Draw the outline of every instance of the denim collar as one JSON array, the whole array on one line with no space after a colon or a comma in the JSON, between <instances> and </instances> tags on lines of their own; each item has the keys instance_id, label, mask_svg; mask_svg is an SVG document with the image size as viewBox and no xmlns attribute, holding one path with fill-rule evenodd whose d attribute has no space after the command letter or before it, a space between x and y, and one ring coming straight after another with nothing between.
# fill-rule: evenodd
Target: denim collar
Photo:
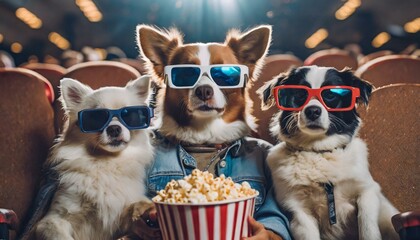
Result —
<instances>
[{"instance_id":1,"label":"denim collar","mask_svg":"<svg viewBox=\"0 0 420 240\"><path fill-rule=\"evenodd\" d=\"M173 146L177 149L177 155L179 160L185 165L192 168L196 168L197 166L196 160L182 147L179 143L172 141L164 136L158 131L154 131L155 136L156 140L165 145L168 146L172 145ZM233 158L239 156L241 152L245 151L244 146L244 138L240 138L232 143L228 148L222 158L223 159L225 159L228 154Z\"/></svg>"},{"instance_id":2,"label":"denim collar","mask_svg":"<svg viewBox=\"0 0 420 240\"><path fill-rule=\"evenodd\" d=\"M180 145L182 144L177 143L176 145L178 158L182 161L183 164L187 166L192 168L196 168L197 166L196 160ZM243 140L241 139L237 139L239 140L234 141L227 149L223 156L222 155L221 159L225 159L228 154L232 157L235 157L239 155L242 145Z\"/></svg>"}]
</instances>

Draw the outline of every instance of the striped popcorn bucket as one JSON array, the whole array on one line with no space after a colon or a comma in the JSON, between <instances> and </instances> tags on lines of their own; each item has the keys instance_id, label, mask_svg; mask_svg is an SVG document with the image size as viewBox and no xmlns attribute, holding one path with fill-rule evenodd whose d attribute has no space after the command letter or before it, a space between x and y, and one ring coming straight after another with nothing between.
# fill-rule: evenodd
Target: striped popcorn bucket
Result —
<instances>
[{"instance_id":1,"label":"striped popcorn bucket","mask_svg":"<svg viewBox=\"0 0 420 240\"><path fill-rule=\"evenodd\" d=\"M243 237L251 236L251 230L248 225L247 216L253 216L255 204L255 196L251 197L245 198L238 200L199 204L177 204L161 203L155 202L158 214L158 219L162 234L164 240L239 240Z\"/></svg>"}]
</instances>

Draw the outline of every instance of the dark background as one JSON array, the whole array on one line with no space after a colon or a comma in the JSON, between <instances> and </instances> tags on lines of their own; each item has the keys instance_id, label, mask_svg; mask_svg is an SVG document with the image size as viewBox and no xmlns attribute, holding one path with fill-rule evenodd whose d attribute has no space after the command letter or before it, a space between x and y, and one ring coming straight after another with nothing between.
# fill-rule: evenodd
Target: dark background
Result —
<instances>
[{"instance_id":1,"label":"dark background","mask_svg":"<svg viewBox=\"0 0 420 240\"><path fill-rule=\"evenodd\" d=\"M404 24L420 16L420 0L362 0L362 4L353 15L343 21L335 19L334 14L346 1L334 0L93 0L103 15L102 21L94 23L87 20L73 0L0 0L0 32L4 37L0 50L10 51L10 45L14 42L22 43L23 49L21 53L12 55L18 65L26 61L30 55L36 55L41 62L47 54L59 59L63 51L48 41L48 34L53 31L57 32L68 39L71 44L71 49L80 51L85 45L94 48L106 48L112 46L119 46L129 58L138 58L138 50L135 43L135 26L140 23L152 24L162 28L177 27L185 34L185 42L222 42L228 29L237 28L243 30L259 24L269 24L273 26L273 41L269 53L292 53L302 59L318 50L334 47L343 48L349 44L355 43L361 46L363 54L386 49L399 53L412 44L420 44L420 33L406 33L403 28ZM34 13L44 22L40 29L32 29L14 16L16 9L23 6ZM317 48L309 49L303 45L306 39L321 27L329 30L329 36ZM390 41L379 48L372 47L371 42L376 35L384 31L390 33L392 37Z\"/></svg>"}]
</instances>

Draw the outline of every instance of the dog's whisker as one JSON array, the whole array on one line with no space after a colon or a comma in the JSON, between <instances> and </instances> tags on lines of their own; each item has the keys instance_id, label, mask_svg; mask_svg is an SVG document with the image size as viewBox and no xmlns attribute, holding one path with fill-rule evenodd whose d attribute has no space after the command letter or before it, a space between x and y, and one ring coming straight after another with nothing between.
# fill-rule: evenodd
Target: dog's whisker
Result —
<instances>
[{"instance_id":1,"label":"dog's whisker","mask_svg":"<svg viewBox=\"0 0 420 240\"><path fill-rule=\"evenodd\" d=\"M349 127L349 123L348 125L346 122L339 118L333 115L330 116L331 125L333 125L333 127L337 130L339 129L337 125L340 125L346 127L346 128Z\"/></svg>"},{"instance_id":2,"label":"dog's whisker","mask_svg":"<svg viewBox=\"0 0 420 240\"><path fill-rule=\"evenodd\" d=\"M285 127L287 131L288 129L288 132L291 132L296 130L297 129L297 125L295 120L296 114L291 114L286 117L285 118L286 122L286 126Z\"/></svg>"}]
</instances>

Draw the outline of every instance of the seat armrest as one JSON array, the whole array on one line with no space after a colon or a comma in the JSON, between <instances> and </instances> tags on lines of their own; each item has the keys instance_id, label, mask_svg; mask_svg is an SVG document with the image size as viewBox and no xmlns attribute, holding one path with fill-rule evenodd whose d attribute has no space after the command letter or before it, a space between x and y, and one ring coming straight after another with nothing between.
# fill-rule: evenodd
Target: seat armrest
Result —
<instances>
[{"instance_id":1,"label":"seat armrest","mask_svg":"<svg viewBox=\"0 0 420 240\"><path fill-rule=\"evenodd\" d=\"M0 239L9 239L9 230L16 230L18 226L18 219L16 214L13 210L3 209L0 208Z\"/></svg>"},{"instance_id":2,"label":"seat armrest","mask_svg":"<svg viewBox=\"0 0 420 240\"><path fill-rule=\"evenodd\" d=\"M12 230L16 230L18 225L18 219L16 214L13 210L5 209L0 208L0 224L5 224Z\"/></svg>"},{"instance_id":3,"label":"seat armrest","mask_svg":"<svg viewBox=\"0 0 420 240\"><path fill-rule=\"evenodd\" d=\"M395 231L399 233L401 240L409 240L420 239L420 210L415 210L417 211L413 211L401 213L394 215L391 220L394 227Z\"/></svg>"}]
</instances>

